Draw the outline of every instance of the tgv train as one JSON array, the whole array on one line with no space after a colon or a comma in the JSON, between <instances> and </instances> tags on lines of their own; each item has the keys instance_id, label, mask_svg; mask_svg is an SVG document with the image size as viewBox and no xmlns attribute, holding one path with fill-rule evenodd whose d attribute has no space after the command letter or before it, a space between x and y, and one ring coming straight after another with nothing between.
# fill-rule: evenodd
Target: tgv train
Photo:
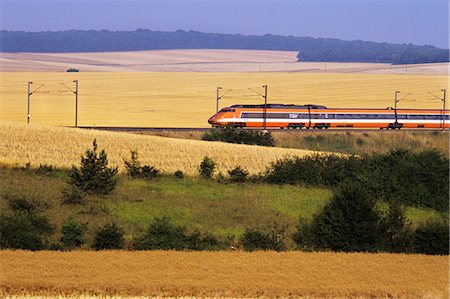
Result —
<instances>
[{"instance_id":1,"label":"tgv train","mask_svg":"<svg viewBox=\"0 0 450 299\"><path fill-rule=\"evenodd\" d=\"M224 127L224 126L256 128L281 129L300 129L304 128L308 129L349 128L372 128L389 129L412 128L431 128L435 129L450 128L450 115L448 111L427 109L398 109L388 108L384 109L364 108L328 108L324 106L316 105L300 105L268 104L266 105L234 105L222 109L210 118L207 122L216 127Z\"/></svg>"}]
</instances>

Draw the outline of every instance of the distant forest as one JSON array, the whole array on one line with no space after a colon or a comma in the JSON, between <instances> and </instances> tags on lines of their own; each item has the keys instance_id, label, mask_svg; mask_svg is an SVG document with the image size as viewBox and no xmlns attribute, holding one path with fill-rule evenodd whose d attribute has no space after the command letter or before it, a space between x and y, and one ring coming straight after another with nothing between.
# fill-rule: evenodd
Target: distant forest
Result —
<instances>
[{"instance_id":1,"label":"distant forest","mask_svg":"<svg viewBox=\"0 0 450 299\"><path fill-rule=\"evenodd\" d=\"M180 30L173 32L152 31L144 29L139 29L135 31L112 31L104 30L98 31L90 30L86 31L76 30L53 32L49 31L43 32L0 31L0 52L92 52L115 51L155 50L166 49L237 49L299 51L298 61L347 62L374 62L398 64L406 64L440 62L449 62L449 49L442 49L432 46L421 46L409 44L396 44L361 41L345 41L336 39L270 35L257 36L234 34L219 34Z\"/></svg>"}]
</instances>

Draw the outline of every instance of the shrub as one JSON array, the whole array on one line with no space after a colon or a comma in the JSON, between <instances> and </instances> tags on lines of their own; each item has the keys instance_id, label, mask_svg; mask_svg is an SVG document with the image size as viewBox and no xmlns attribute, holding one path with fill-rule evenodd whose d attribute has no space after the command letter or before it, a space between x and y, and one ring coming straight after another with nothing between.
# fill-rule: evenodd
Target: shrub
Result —
<instances>
[{"instance_id":1,"label":"shrub","mask_svg":"<svg viewBox=\"0 0 450 299\"><path fill-rule=\"evenodd\" d=\"M128 174L133 178L151 178L156 177L160 174L159 170L152 166L147 165L141 166L141 165L138 158L138 154L137 150L133 150L135 151L131 151L131 156L130 160L124 160L125 167L127 171Z\"/></svg>"},{"instance_id":2,"label":"shrub","mask_svg":"<svg viewBox=\"0 0 450 299\"><path fill-rule=\"evenodd\" d=\"M137 150L133 150L129 153L131 153L131 156L130 160L124 160L125 167L127 171L128 175L129 175L134 178L135 177L139 177L141 173L141 166L138 158L138 154Z\"/></svg>"},{"instance_id":3,"label":"shrub","mask_svg":"<svg viewBox=\"0 0 450 299\"><path fill-rule=\"evenodd\" d=\"M37 213L43 212L49 208L49 204L43 201L37 199L33 199L29 200L23 197L18 196L20 197L12 197L8 199L8 204L11 210L15 212L23 212L30 215Z\"/></svg>"},{"instance_id":4,"label":"shrub","mask_svg":"<svg viewBox=\"0 0 450 299\"><path fill-rule=\"evenodd\" d=\"M160 172L159 171L159 170L152 166L146 165L144 165L141 169L141 177L144 178L153 178L158 176Z\"/></svg>"},{"instance_id":5,"label":"shrub","mask_svg":"<svg viewBox=\"0 0 450 299\"><path fill-rule=\"evenodd\" d=\"M97 151L97 143L95 138L93 144L93 148L86 151L84 156L81 156L81 167L79 168L73 165L70 175L69 183L83 191L90 193L101 195L106 195L113 191L117 182L115 176L117 173L117 167L113 168L108 167L108 162L107 155L104 149L99 153Z\"/></svg>"},{"instance_id":6,"label":"shrub","mask_svg":"<svg viewBox=\"0 0 450 299\"><path fill-rule=\"evenodd\" d=\"M370 156L358 157L352 156L346 157L331 155L319 155L303 157L285 158L272 163L265 175L266 182L280 184L303 184L315 186L321 186L336 187L346 181L351 181L364 185L371 196L377 197L388 202L396 202L421 207L433 208L442 211L447 211L449 206L449 160L436 151L427 151L417 154L402 150L398 150L385 154L375 154Z\"/></svg>"},{"instance_id":7,"label":"shrub","mask_svg":"<svg viewBox=\"0 0 450 299\"><path fill-rule=\"evenodd\" d=\"M182 171L178 170L174 173L174 175L175 177L180 179L184 178L184 173Z\"/></svg>"},{"instance_id":8,"label":"shrub","mask_svg":"<svg viewBox=\"0 0 450 299\"><path fill-rule=\"evenodd\" d=\"M84 195L82 191L77 187L73 185L70 185L62 190L62 203L64 204L68 204L72 205L81 204L84 202Z\"/></svg>"},{"instance_id":9,"label":"shrub","mask_svg":"<svg viewBox=\"0 0 450 299\"><path fill-rule=\"evenodd\" d=\"M243 236L241 237L240 242L243 246L245 250L249 251L262 250L269 250L282 251L285 247L283 241L279 239L276 235L256 230L252 229L246 229Z\"/></svg>"},{"instance_id":10,"label":"shrub","mask_svg":"<svg viewBox=\"0 0 450 299\"><path fill-rule=\"evenodd\" d=\"M250 130L238 129L231 127L227 127L223 128L214 128L204 133L201 140L212 141L219 141L231 143L246 144L266 146L275 146L275 142L270 132L266 131Z\"/></svg>"},{"instance_id":11,"label":"shrub","mask_svg":"<svg viewBox=\"0 0 450 299\"><path fill-rule=\"evenodd\" d=\"M63 243L64 248L73 248L81 246L84 242L83 238L85 231L85 227L84 225L73 220L69 220L69 221L63 224L61 228L61 231L63 235L61 239L62 245Z\"/></svg>"},{"instance_id":12,"label":"shrub","mask_svg":"<svg viewBox=\"0 0 450 299\"><path fill-rule=\"evenodd\" d=\"M142 236L136 239L135 242L134 249L143 250L149 250L160 249L167 250L171 249L180 250L186 248L186 237L184 228L176 226L171 223L169 218L165 217L161 218L156 218L150 225L146 233Z\"/></svg>"},{"instance_id":13,"label":"shrub","mask_svg":"<svg viewBox=\"0 0 450 299\"><path fill-rule=\"evenodd\" d=\"M0 215L0 248L26 249L29 250L39 250L45 248L45 242L44 238L55 230L46 216L41 214L41 212L48 208L48 205L38 200L29 200L22 198L9 199L9 206L13 211L13 215Z\"/></svg>"},{"instance_id":14,"label":"shrub","mask_svg":"<svg viewBox=\"0 0 450 299\"><path fill-rule=\"evenodd\" d=\"M321 212L315 215L310 225L305 227L304 222L297 227L304 230L297 233L294 239L299 247L307 247L311 245L320 249L328 249L338 251L374 251L379 243L380 231L379 223L381 219L375 208L375 203L365 191L359 185L343 184L335 193L331 200L325 206Z\"/></svg>"},{"instance_id":15,"label":"shrub","mask_svg":"<svg viewBox=\"0 0 450 299\"><path fill-rule=\"evenodd\" d=\"M389 210L387 214L382 216L380 229L382 236L381 242L379 248L385 251L392 252L407 252L411 251L412 243L412 237L411 232L408 227L409 227L410 223L407 223L406 218L404 214L404 209L398 202L394 202L389 204Z\"/></svg>"},{"instance_id":16,"label":"shrub","mask_svg":"<svg viewBox=\"0 0 450 299\"><path fill-rule=\"evenodd\" d=\"M422 225L417 228L414 234L414 251L418 253L430 254L449 255L449 227L448 222L441 222L431 221Z\"/></svg>"},{"instance_id":17,"label":"shrub","mask_svg":"<svg viewBox=\"0 0 450 299\"><path fill-rule=\"evenodd\" d=\"M238 166L233 169L229 171L228 170L229 177L229 181L233 183L241 183L245 182L248 176L248 171L244 169L239 166Z\"/></svg>"},{"instance_id":18,"label":"shrub","mask_svg":"<svg viewBox=\"0 0 450 299\"><path fill-rule=\"evenodd\" d=\"M107 224L99 229L95 234L94 242L93 246L96 250L113 249L122 249L124 246L123 229L118 226L114 223L110 223L112 224Z\"/></svg>"},{"instance_id":19,"label":"shrub","mask_svg":"<svg viewBox=\"0 0 450 299\"><path fill-rule=\"evenodd\" d=\"M199 167L199 172L202 177L208 179L210 179L215 170L216 164L212 159L207 156L205 156L201 163Z\"/></svg>"},{"instance_id":20,"label":"shrub","mask_svg":"<svg viewBox=\"0 0 450 299\"><path fill-rule=\"evenodd\" d=\"M75 68L70 68L65 71L67 72L79 72L79 70Z\"/></svg>"},{"instance_id":21,"label":"shrub","mask_svg":"<svg viewBox=\"0 0 450 299\"><path fill-rule=\"evenodd\" d=\"M210 250L219 249L223 247L215 237L209 234L203 235L197 230L193 231L191 234L187 233L184 227L177 226L171 223L169 218L165 217L160 218L155 218L145 233L134 240L134 249L141 250L155 250L159 249L166 250Z\"/></svg>"}]
</instances>

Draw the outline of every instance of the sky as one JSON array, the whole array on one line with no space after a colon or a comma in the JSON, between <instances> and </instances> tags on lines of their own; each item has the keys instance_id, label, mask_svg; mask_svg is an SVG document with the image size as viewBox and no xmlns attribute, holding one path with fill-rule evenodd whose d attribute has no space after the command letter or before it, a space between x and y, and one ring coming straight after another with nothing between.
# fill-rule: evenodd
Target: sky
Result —
<instances>
[{"instance_id":1,"label":"sky","mask_svg":"<svg viewBox=\"0 0 450 299\"><path fill-rule=\"evenodd\" d=\"M249 0L245 1L233 0L226 1L222 0L198 1L189 0L173 1L100 0L95 1L81 0L60 0L50 1L28 0L0 0L0 30L44 31L81 30L97 30L132 31L139 28L162 31L191 30L204 32L252 35L261 35L268 34L336 38L346 40L359 40L396 43L410 43L420 45L431 45L443 48L449 48L449 0L352 0L348 1L332 0L263 1Z\"/></svg>"}]
</instances>

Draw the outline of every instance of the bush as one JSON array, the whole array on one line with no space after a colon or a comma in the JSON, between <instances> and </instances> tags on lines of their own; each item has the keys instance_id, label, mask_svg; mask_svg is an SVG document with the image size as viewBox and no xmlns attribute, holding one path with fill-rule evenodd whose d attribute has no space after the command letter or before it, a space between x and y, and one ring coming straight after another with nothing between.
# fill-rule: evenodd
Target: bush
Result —
<instances>
[{"instance_id":1,"label":"bush","mask_svg":"<svg viewBox=\"0 0 450 299\"><path fill-rule=\"evenodd\" d=\"M418 154L414 154L407 151L398 150L385 154L377 154L370 156L358 157L352 156L346 157L331 155L327 156L319 155L303 157L285 158L272 163L266 172L265 179L268 183L283 184L304 184L314 186L336 187L346 181L351 181L366 186L367 192L372 196L388 202L398 202L419 207L433 208L442 211L448 211L449 203L449 160L436 151L426 151Z\"/></svg>"},{"instance_id":2,"label":"bush","mask_svg":"<svg viewBox=\"0 0 450 299\"><path fill-rule=\"evenodd\" d=\"M150 225L146 232L141 236L137 237L134 241L134 249L139 250L155 250L159 249L164 250L210 250L219 249L223 247L215 237L209 234L203 236L197 229L191 234L187 233L184 227L177 226L171 223L169 218L165 217L160 218L156 218Z\"/></svg>"},{"instance_id":3,"label":"bush","mask_svg":"<svg viewBox=\"0 0 450 299\"><path fill-rule=\"evenodd\" d=\"M270 250L281 251L285 249L283 241L279 239L276 235L256 230L252 229L246 229L243 236L241 237L240 242L245 250L249 251L262 250Z\"/></svg>"},{"instance_id":4,"label":"bush","mask_svg":"<svg viewBox=\"0 0 450 299\"><path fill-rule=\"evenodd\" d=\"M84 225L73 220L69 220L69 221L63 224L61 228L61 231L63 235L61 239L61 241L64 247L69 249L71 248L75 248L81 246L84 242L83 238L85 231L86 230Z\"/></svg>"},{"instance_id":5,"label":"bush","mask_svg":"<svg viewBox=\"0 0 450 299\"><path fill-rule=\"evenodd\" d=\"M175 177L180 179L184 178L184 173L182 171L178 170L174 173L174 175Z\"/></svg>"},{"instance_id":6,"label":"bush","mask_svg":"<svg viewBox=\"0 0 450 299\"><path fill-rule=\"evenodd\" d=\"M275 146L275 142L270 132L266 131L250 130L238 129L231 127L227 127L223 128L214 128L204 133L201 140L212 141L220 141L230 143L246 144L255 145L268 146L272 147Z\"/></svg>"},{"instance_id":7,"label":"bush","mask_svg":"<svg viewBox=\"0 0 450 299\"><path fill-rule=\"evenodd\" d=\"M159 249L168 250L170 249L181 250L186 248L186 237L185 233L184 228L176 226L170 223L170 218L164 217L162 218L156 218L150 226L145 234L135 240L134 249L143 250L150 250Z\"/></svg>"},{"instance_id":8,"label":"bush","mask_svg":"<svg viewBox=\"0 0 450 299\"><path fill-rule=\"evenodd\" d=\"M77 187L73 185L70 185L62 190L62 203L71 205L82 204L84 201L84 195L82 191Z\"/></svg>"},{"instance_id":9,"label":"bush","mask_svg":"<svg viewBox=\"0 0 450 299\"><path fill-rule=\"evenodd\" d=\"M95 138L93 144L93 148L86 151L84 156L81 157L81 167L79 168L73 165L71 170L69 183L83 191L90 193L101 195L106 195L113 191L117 182L115 176L117 173L117 167L113 168L108 167L108 161L106 152L103 149L99 154L97 151L97 143Z\"/></svg>"},{"instance_id":10,"label":"bush","mask_svg":"<svg viewBox=\"0 0 450 299\"><path fill-rule=\"evenodd\" d=\"M122 249L124 246L123 229L118 226L114 223L112 223L104 226L99 229L95 234L94 242L93 246L96 250L115 249Z\"/></svg>"},{"instance_id":11,"label":"bush","mask_svg":"<svg viewBox=\"0 0 450 299\"><path fill-rule=\"evenodd\" d=\"M130 150L131 156L130 160L124 160L125 167L127 171L128 175L129 175L134 178L137 177L139 177L141 174L141 166L138 158L138 154L137 150L132 150L131 152Z\"/></svg>"},{"instance_id":12,"label":"bush","mask_svg":"<svg viewBox=\"0 0 450 299\"><path fill-rule=\"evenodd\" d=\"M20 197L12 197L8 199L8 204L11 210L15 212L23 212L29 215L42 212L48 209L50 205L43 201L37 199L33 199L29 200L23 197L18 196Z\"/></svg>"},{"instance_id":13,"label":"bush","mask_svg":"<svg viewBox=\"0 0 450 299\"><path fill-rule=\"evenodd\" d=\"M233 183L241 183L245 182L248 176L248 171L244 169L239 166L238 166L233 169L229 171L228 170L229 177L229 181Z\"/></svg>"},{"instance_id":14,"label":"bush","mask_svg":"<svg viewBox=\"0 0 450 299\"><path fill-rule=\"evenodd\" d=\"M74 68L70 68L65 71L67 72L79 72L79 70Z\"/></svg>"},{"instance_id":15,"label":"bush","mask_svg":"<svg viewBox=\"0 0 450 299\"><path fill-rule=\"evenodd\" d=\"M46 248L45 243L43 238L54 230L47 217L34 213L28 213L24 211L16 211L13 215L9 216L5 215L0 215L0 248L24 249L27 250L40 250Z\"/></svg>"},{"instance_id":16,"label":"bush","mask_svg":"<svg viewBox=\"0 0 450 299\"><path fill-rule=\"evenodd\" d=\"M439 222L431 221L422 225L417 228L414 234L414 252L419 253L430 254L449 255L449 226L447 222Z\"/></svg>"},{"instance_id":17,"label":"bush","mask_svg":"<svg viewBox=\"0 0 450 299\"><path fill-rule=\"evenodd\" d=\"M141 166L138 158L138 154L137 150L133 150L135 151L131 151L131 156L130 160L124 160L125 167L127 171L128 174L133 178L151 178L156 177L160 174L159 170L152 166L147 165Z\"/></svg>"},{"instance_id":18,"label":"bush","mask_svg":"<svg viewBox=\"0 0 450 299\"><path fill-rule=\"evenodd\" d=\"M199 167L199 171L200 175L204 178L209 179L211 178L215 170L216 164L212 159L207 156L205 156L201 163Z\"/></svg>"},{"instance_id":19,"label":"bush","mask_svg":"<svg viewBox=\"0 0 450 299\"><path fill-rule=\"evenodd\" d=\"M412 233L409 229L410 223L407 222L404 213L404 209L398 202L394 202L389 204L389 210L386 215L382 215L380 230L381 230L382 238L380 242L379 248L384 251L393 252L410 252L412 247Z\"/></svg>"},{"instance_id":20,"label":"bush","mask_svg":"<svg viewBox=\"0 0 450 299\"><path fill-rule=\"evenodd\" d=\"M380 235L380 226L381 218L375 208L375 203L365 191L358 185L346 184L338 189L330 201L325 206L321 212L315 215L309 227L304 225L304 223L299 225L299 229L306 229L297 233L294 239L299 247L307 247L312 246L318 249L327 249L337 251L372 251L376 250L379 243Z\"/></svg>"}]
</instances>

